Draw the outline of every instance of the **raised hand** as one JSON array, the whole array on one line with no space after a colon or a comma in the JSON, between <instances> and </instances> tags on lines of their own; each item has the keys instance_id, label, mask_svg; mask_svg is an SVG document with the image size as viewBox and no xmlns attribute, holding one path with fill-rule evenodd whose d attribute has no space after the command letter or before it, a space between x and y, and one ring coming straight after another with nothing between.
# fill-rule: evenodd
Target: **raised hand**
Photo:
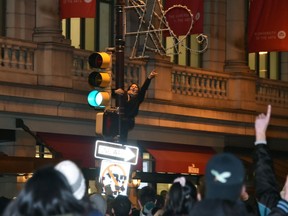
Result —
<instances>
[{"instance_id":1,"label":"raised hand","mask_svg":"<svg viewBox=\"0 0 288 216\"><path fill-rule=\"evenodd\" d=\"M259 141L266 141L266 131L269 124L271 113L271 105L268 105L267 107L267 111L266 115L263 113L260 114L256 117L255 122L255 128L256 138L256 142Z\"/></svg>"},{"instance_id":2,"label":"raised hand","mask_svg":"<svg viewBox=\"0 0 288 216\"><path fill-rule=\"evenodd\" d=\"M158 73L157 74L155 70L156 69L152 70L148 76L149 79L153 79Z\"/></svg>"}]
</instances>

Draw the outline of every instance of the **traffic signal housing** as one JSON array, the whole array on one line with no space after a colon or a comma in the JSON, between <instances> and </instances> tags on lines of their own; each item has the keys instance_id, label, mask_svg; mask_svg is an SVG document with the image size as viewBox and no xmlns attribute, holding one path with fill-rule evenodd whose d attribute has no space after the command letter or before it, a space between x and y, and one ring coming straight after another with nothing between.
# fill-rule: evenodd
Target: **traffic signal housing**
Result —
<instances>
[{"instance_id":1,"label":"traffic signal housing","mask_svg":"<svg viewBox=\"0 0 288 216\"><path fill-rule=\"evenodd\" d=\"M111 83L112 58L112 54L105 52L97 52L90 55L88 60L90 68L91 68L95 69L89 74L88 81L89 85L94 88L93 90L88 93L87 100L89 105L95 108L104 108L109 104L111 96L111 87L110 83Z\"/></svg>"},{"instance_id":2,"label":"traffic signal housing","mask_svg":"<svg viewBox=\"0 0 288 216\"><path fill-rule=\"evenodd\" d=\"M113 138L118 135L119 135L119 113L115 110L111 109L107 109L103 112L96 113L96 134L99 135L103 136L106 138Z\"/></svg>"}]
</instances>

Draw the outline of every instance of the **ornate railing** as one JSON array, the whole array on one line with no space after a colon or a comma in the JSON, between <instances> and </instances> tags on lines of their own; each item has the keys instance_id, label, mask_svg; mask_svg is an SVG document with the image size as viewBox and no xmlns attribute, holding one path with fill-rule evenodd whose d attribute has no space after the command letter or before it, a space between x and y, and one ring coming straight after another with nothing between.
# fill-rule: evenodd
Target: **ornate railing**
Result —
<instances>
[{"instance_id":1,"label":"ornate railing","mask_svg":"<svg viewBox=\"0 0 288 216\"><path fill-rule=\"evenodd\" d=\"M210 98L224 100L229 100L229 82L233 75L223 72L204 71L200 69L176 65L173 65L170 72L168 71L160 75L163 76L168 76L166 80L171 80L171 88L166 90L173 94L177 94L205 98ZM37 44L32 42L16 40L9 38L0 37L0 69L3 71L15 72L24 74L26 73L38 75L38 73L34 69L35 50L37 49ZM263 79L256 79L255 87L256 91L255 98L256 103L269 103L281 107L288 107L288 82ZM146 76L146 70L147 62L143 60L131 60L127 58L125 60L124 77L125 89L132 83L136 83L140 84ZM71 78L85 81L91 71L88 64L88 57L91 53L90 51L74 49L72 55L73 60L72 65ZM115 82L115 71L112 71L112 78ZM115 70L115 66L114 64L113 70Z\"/></svg>"},{"instance_id":2,"label":"ornate railing","mask_svg":"<svg viewBox=\"0 0 288 216\"><path fill-rule=\"evenodd\" d=\"M133 82L140 85L139 81L141 80L141 74L144 74L145 72L145 68L146 64L144 61L138 60L128 60L126 64L125 63L124 78L124 86L126 90Z\"/></svg>"},{"instance_id":3,"label":"ornate railing","mask_svg":"<svg viewBox=\"0 0 288 216\"><path fill-rule=\"evenodd\" d=\"M184 67L182 71L178 66L173 68L171 81L172 92L176 94L190 95L193 96L209 98L226 99L228 94L227 89L228 82L229 80L229 76L225 74L221 75L216 75L212 73L198 70L192 68L188 68Z\"/></svg>"},{"instance_id":4,"label":"ornate railing","mask_svg":"<svg viewBox=\"0 0 288 216\"><path fill-rule=\"evenodd\" d=\"M73 76L78 77L82 77L86 78L90 75L89 74L91 71L89 67L88 60L88 58L91 53L91 52L85 50L75 49L73 51L73 64L72 72Z\"/></svg>"},{"instance_id":5,"label":"ornate railing","mask_svg":"<svg viewBox=\"0 0 288 216\"><path fill-rule=\"evenodd\" d=\"M33 71L34 67L34 52L37 47L37 44L35 43L30 42L11 39L4 37L0 37L0 67L5 67L3 68L10 69L24 71Z\"/></svg>"},{"instance_id":6,"label":"ornate railing","mask_svg":"<svg viewBox=\"0 0 288 216\"><path fill-rule=\"evenodd\" d=\"M266 104L268 103L283 107L288 107L288 84L287 82L283 82L270 80L259 79L256 83L256 101L260 103L264 103Z\"/></svg>"}]
</instances>

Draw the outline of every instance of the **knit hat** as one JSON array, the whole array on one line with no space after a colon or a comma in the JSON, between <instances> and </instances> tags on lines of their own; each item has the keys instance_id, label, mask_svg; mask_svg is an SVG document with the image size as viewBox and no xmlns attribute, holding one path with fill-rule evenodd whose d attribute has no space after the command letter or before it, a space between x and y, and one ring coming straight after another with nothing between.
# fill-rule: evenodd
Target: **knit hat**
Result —
<instances>
[{"instance_id":1,"label":"knit hat","mask_svg":"<svg viewBox=\"0 0 288 216\"><path fill-rule=\"evenodd\" d=\"M82 172L77 165L73 162L69 160L64 160L56 165L55 168L55 169L59 171L65 176L68 181L68 182L72 188L73 193L74 197L78 199L79 200L83 198L85 193L86 189L85 179Z\"/></svg>"},{"instance_id":2,"label":"knit hat","mask_svg":"<svg viewBox=\"0 0 288 216\"><path fill-rule=\"evenodd\" d=\"M235 201L240 198L242 187L244 183L244 179L245 175L244 167L241 161L235 156L229 153L221 153L212 157L209 161L206 167L205 174L205 185L206 189L205 194L205 198L210 199L219 199Z\"/></svg>"}]
</instances>

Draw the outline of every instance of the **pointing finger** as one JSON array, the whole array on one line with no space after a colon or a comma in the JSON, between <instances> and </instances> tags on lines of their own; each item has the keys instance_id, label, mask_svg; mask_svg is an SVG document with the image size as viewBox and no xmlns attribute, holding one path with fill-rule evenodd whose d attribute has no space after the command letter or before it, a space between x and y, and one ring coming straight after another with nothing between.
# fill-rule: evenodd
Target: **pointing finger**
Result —
<instances>
[{"instance_id":1,"label":"pointing finger","mask_svg":"<svg viewBox=\"0 0 288 216\"><path fill-rule=\"evenodd\" d=\"M266 113L267 119L270 119L271 113L271 105L268 105L267 108L267 115Z\"/></svg>"}]
</instances>

